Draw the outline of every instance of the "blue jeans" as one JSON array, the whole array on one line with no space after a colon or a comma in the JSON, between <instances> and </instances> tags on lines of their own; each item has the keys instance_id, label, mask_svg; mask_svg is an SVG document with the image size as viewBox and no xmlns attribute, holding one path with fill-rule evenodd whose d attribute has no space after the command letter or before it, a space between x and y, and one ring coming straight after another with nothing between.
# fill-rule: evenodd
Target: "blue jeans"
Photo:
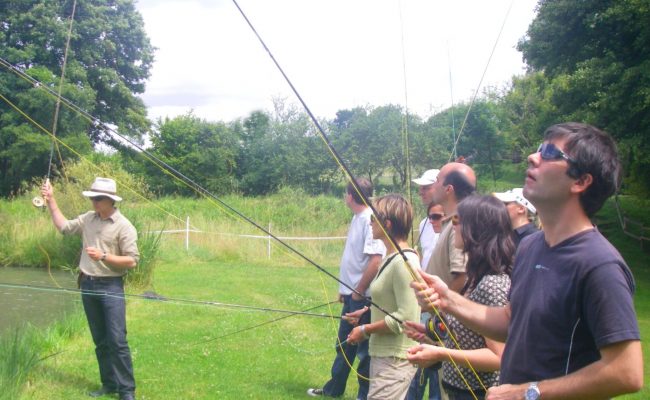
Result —
<instances>
[{"instance_id":1,"label":"blue jeans","mask_svg":"<svg viewBox=\"0 0 650 400\"><path fill-rule=\"evenodd\" d=\"M429 400L441 400L441 395L439 382L438 378L439 368L431 369L433 368L426 368L424 369L418 368L415 376L411 383L405 400L422 400L427 386L427 380L429 383ZM420 377L424 374L423 378Z\"/></svg>"},{"instance_id":2,"label":"blue jeans","mask_svg":"<svg viewBox=\"0 0 650 400\"><path fill-rule=\"evenodd\" d=\"M97 358L102 386L120 393L134 393L135 385L131 356L126 337L125 301L124 296L123 281L121 277L111 278L102 278L94 280L84 275L80 281L80 287L82 291L82 301L94 344Z\"/></svg>"},{"instance_id":3,"label":"blue jeans","mask_svg":"<svg viewBox=\"0 0 650 400\"><path fill-rule=\"evenodd\" d=\"M332 366L331 373L332 378L324 385L323 390L324 395L334 397L338 397L344 394L348 377L351 369L348 363L353 366L355 357L359 357L359 364L356 370L360 376L357 377L359 385L357 399L366 400L369 387L369 375L370 357L368 353L368 341L366 340L356 345L349 345L347 342L341 345L339 343L345 341L348 335L354 327L346 321L340 319L336 348L337 354ZM369 304L364 298L360 301L353 300L351 295L345 295L341 315L360 309ZM359 325L365 324L370 322L370 311L368 310L359 321Z\"/></svg>"}]
</instances>

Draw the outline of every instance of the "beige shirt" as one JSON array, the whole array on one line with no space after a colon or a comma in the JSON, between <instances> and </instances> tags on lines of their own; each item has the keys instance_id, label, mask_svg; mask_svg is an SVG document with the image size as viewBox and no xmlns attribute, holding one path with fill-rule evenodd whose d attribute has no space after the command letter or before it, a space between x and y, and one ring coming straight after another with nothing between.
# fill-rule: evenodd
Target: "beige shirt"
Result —
<instances>
[{"instance_id":1,"label":"beige shirt","mask_svg":"<svg viewBox=\"0 0 650 400\"><path fill-rule=\"evenodd\" d=\"M102 220L97 212L90 211L72 220L67 220L61 230L61 234L81 234L83 249L87 247L95 247L107 253L123 256L132 256L137 263L139 259L139 252L137 246L137 232L133 225L116 209L114 213L106 219ZM86 275L107 277L112 276L123 276L127 271L122 268L114 268L101 261L95 261L90 258L86 251L82 249L79 265L80 270Z\"/></svg>"},{"instance_id":2,"label":"beige shirt","mask_svg":"<svg viewBox=\"0 0 650 400\"><path fill-rule=\"evenodd\" d=\"M453 273L465 273L467 260L465 255L461 249L457 249L454 244L455 233L451 221L447 221L443 227L432 253L431 257L425 271L430 274L439 276L448 286L453 281L454 277Z\"/></svg>"}]
</instances>

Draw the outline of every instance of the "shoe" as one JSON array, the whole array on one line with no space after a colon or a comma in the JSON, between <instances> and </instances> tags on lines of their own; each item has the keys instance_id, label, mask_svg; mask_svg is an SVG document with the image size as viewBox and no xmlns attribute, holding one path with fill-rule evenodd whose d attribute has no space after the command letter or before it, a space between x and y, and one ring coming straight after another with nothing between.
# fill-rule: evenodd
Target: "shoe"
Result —
<instances>
[{"instance_id":1,"label":"shoe","mask_svg":"<svg viewBox=\"0 0 650 400\"><path fill-rule=\"evenodd\" d=\"M105 395L117 393L116 389L111 389L103 386L99 389L94 391L88 392L88 396L95 398L100 397Z\"/></svg>"},{"instance_id":2,"label":"shoe","mask_svg":"<svg viewBox=\"0 0 650 400\"><path fill-rule=\"evenodd\" d=\"M123 393L122 395L121 393L119 399L122 400L135 400L135 398L134 393Z\"/></svg>"},{"instance_id":3,"label":"shoe","mask_svg":"<svg viewBox=\"0 0 650 400\"><path fill-rule=\"evenodd\" d=\"M307 394L312 397L319 397L324 396L324 393L322 388L311 388L307 390Z\"/></svg>"}]
</instances>

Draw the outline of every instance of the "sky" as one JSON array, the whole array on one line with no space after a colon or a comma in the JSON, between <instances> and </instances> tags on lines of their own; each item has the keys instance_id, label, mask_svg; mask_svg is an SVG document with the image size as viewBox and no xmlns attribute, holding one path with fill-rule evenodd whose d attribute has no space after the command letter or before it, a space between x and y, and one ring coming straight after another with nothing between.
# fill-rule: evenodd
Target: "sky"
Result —
<instances>
[{"instance_id":1,"label":"sky","mask_svg":"<svg viewBox=\"0 0 650 400\"><path fill-rule=\"evenodd\" d=\"M535 0L237 0L240 6L312 112L318 117L333 119L338 110L362 106L397 104L424 118L461 101L469 102L486 71L481 87L502 87L510 82L512 76L524 74L525 68L521 54L516 49L517 41L523 37L535 14ZM136 6L144 18L146 33L156 48L155 61L143 98L151 119L177 116L190 112L209 121L229 121L247 116L254 110L272 111L274 98L289 104L300 104L290 88L231 0L136 0ZM488 60L496 42L496 47L489 65ZM497 38L503 24L503 31L497 44Z\"/></svg>"}]
</instances>

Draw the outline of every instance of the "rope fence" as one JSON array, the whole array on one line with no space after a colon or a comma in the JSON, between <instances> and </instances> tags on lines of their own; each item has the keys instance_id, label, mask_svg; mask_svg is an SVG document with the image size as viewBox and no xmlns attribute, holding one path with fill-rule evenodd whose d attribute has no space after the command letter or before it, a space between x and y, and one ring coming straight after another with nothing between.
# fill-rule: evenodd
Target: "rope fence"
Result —
<instances>
[{"instance_id":1,"label":"rope fence","mask_svg":"<svg viewBox=\"0 0 650 400\"><path fill-rule=\"evenodd\" d=\"M186 219L185 229L163 230L154 230L145 232L145 233L160 234L184 234L185 240L185 247L186 251L189 251L190 243L190 234L198 233L199 234L203 234L238 237L252 239L262 239L267 241L267 253L269 260L271 257L271 245L274 238L269 235L233 234L235 233L207 231L191 228L189 215ZM311 240L315 241L324 240L345 240L347 236L311 237L281 236L275 236L282 240L291 240L304 241ZM267 230L271 233L272 224L270 222Z\"/></svg>"}]
</instances>

